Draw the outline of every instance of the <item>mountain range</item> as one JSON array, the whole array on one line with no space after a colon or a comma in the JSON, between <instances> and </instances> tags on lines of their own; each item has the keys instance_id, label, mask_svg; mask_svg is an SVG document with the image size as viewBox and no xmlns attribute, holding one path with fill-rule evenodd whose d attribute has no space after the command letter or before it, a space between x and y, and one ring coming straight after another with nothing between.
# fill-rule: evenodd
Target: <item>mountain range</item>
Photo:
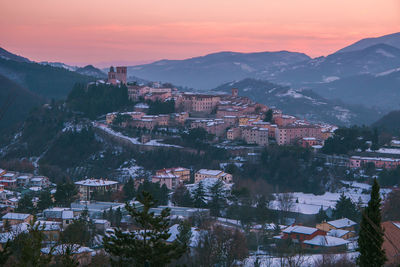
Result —
<instances>
[{"instance_id":1,"label":"mountain range","mask_svg":"<svg viewBox=\"0 0 400 267\"><path fill-rule=\"evenodd\" d=\"M302 53L285 51L248 53L222 52L181 60L162 60L151 63L128 67L128 80L143 83L150 81L169 82L181 88L201 90L218 90L226 91L227 87L238 86L242 93L268 105L275 105L286 113L293 114L312 120L318 120L341 124L364 123L371 123L383 112L399 109L400 97L400 32L380 37L363 39L328 56L312 58ZM12 88L19 87L20 92L28 92L40 101L65 98L74 83L86 83L93 80L106 78L107 69L101 70L89 65L81 68L58 62L42 62L38 63L0 48L0 75L14 84Z\"/></svg>"}]
</instances>

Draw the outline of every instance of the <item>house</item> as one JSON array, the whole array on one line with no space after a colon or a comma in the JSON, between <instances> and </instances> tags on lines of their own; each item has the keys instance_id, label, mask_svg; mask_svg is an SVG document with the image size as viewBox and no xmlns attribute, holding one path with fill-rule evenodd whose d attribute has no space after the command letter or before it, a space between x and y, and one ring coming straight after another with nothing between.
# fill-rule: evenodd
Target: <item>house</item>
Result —
<instances>
[{"instance_id":1,"label":"house","mask_svg":"<svg viewBox=\"0 0 400 267\"><path fill-rule=\"evenodd\" d=\"M309 240L305 240L303 243L304 247L307 248L325 250L330 249L328 250L343 251L347 249L347 244L350 243L350 242L341 238L331 236L323 235L316 235L316 236Z\"/></svg>"},{"instance_id":2,"label":"house","mask_svg":"<svg viewBox=\"0 0 400 267\"><path fill-rule=\"evenodd\" d=\"M45 209L43 212L43 215L46 220L47 221L58 222L62 224L62 228L64 229L73 222L74 218L74 214L72 210L65 208L54 207L54 208Z\"/></svg>"},{"instance_id":3,"label":"house","mask_svg":"<svg viewBox=\"0 0 400 267\"><path fill-rule=\"evenodd\" d=\"M17 186L20 187L24 187L29 185L30 180L33 175L31 174L21 174L16 177L17 182Z\"/></svg>"},{"instance_id":4,"label":"house","mask_svg":"<svg viewBox=\"0 0 400 267\"><path fill-rule=\"evenodd\" d=\"M337 229L332 229L326 234L329 236L341 238L346 240L350 238L355 237L355 232L347 230Z\"/></svg>"},{"instance_id":5,"label":"house","mask_svg":"<svg viewBox=\"0 0 400 267\"><path fill-rule=\"evenodd\" d=\"M35 176L31 178L29 183L31 187L48 187L50 184L48 177L42 176Z\"/></svg>"},{"instance_id":6,"label":"house","mask_svg":"<svg viewBox=\"0 0 400 267\"><path fill-rule=\"evenodd\" d=\"M206 178L217 178L227 183L231 183L233 178L231 174L226 173L220 170L216 170L200 169L199 171L195 173L195 183L197 183L202 180Z\"/></svg>"},{"instance_id":7,"label":"house","mask_svg":"<svg viewBox=\"0 0 400 267\"><path fill-rule=\"evenodd\" d=\"M29 214L17 213L9 212L2 217L3 223L4 225L7 220L10 225L14 225L24 223L30 223L33 219L33 215Z\"/></svg>"},{"instance_id":8,"label":"house","mask_svg":"<svg viewBox=\"0 0 400 267\"><path fill-rule=\"evenodd\" d=\"M364 166L368 163L373 163L376 168L394 169L395 168L399 166L400 166L400 159L396 158L373 157L368 157L352 156L350 159L349 163L349 167L352 168L359 168Z\"/></svg>"},{"instance_id":9,"label":"house","mask_svg":"<svg viewBox=\"0 0 400 267\"><path fill-rule=\"evenodd\" d=\"M354 232L355 230L354 228L357 223L351 220L346 218L344 218L340 219L331 221L325 221L321 223L316 225L316 229L317 228L323 231L328 232L333 229L338 230L336 229L346 230Z\"/></svg>"},{"instance_id":10,"label":"house","mask_svg":"<svg viewBox=\"0 0 400 267\"><path fill-rule=\"evenodd\" d=\"M118 189L118 182L109 180L90 178L92 179L88 179L75 182L75 183L78 187L78 191L82 200L90 200L91 194L94 192L101 192L103 193L107 191L117 191Z\"/></svg>"},{"instance_id":11,"label":"house","mask_svg":"<svg viewBox=\"0 0 400 267\"><path fill-rule=\"evenodd\" d=\"M41 251L44 254L50 254L50 253L54 256L61 256L66 254L67 249L69 250L72 255L73 259L75 259L79 264L79 266L85 266L91 263L92 256L93 250L87 247L82 246L77 244L62 244L53 248L47 247L42 248Z\"/></svg>"},{"instance_id":12,"label":"house","mask_svg":"<svg viewBox=\"0 0 400 267\"><path fill-rule=\"evenodd\" d=\"M384 238L383 249L384 249L386 254L387 260L386 264L390 266L398 266L400 262L400 255L399 251L400 245L400 222L398 221L386 221L381 224L384 230L385 234Z\"/></svg>"},{"instance_id":13,"label":"house","mask_svg":"<svg viewBox=\"0 0 400 267\"><path fill-rule=\"evenodd\" d=\"M95 219L93 220L96 230L99 231L105 232L106 229L111 227L111 223L107 220L101 219Z\"/></svg>"},{"instance_id":14,"label":"house","mask_svg":"<svg viewBox=\"0 0 400 267\"><path fill-rule=\"evenodd\" d=\"M61 230L62 232L63 227L61 222L53 221L36 221L35 225L37 225L39 230L43 233L45 242L50 243L54 243L58 241L60 236Z\"/></svg>"},{"instance_id":15,"label":"house","mask_svg":"<svg viewBox=\"0 0 400 267\"><path fill-rule=\"evenodd\" d=\"M295 242L299 243L303 243L306 240L310 240L319 235L326 235L326 232L316 228L299 225L293 225L286 228L282 231L283 235L282 235L281 239L291 239Z\"/></svg>"}]
</instances>

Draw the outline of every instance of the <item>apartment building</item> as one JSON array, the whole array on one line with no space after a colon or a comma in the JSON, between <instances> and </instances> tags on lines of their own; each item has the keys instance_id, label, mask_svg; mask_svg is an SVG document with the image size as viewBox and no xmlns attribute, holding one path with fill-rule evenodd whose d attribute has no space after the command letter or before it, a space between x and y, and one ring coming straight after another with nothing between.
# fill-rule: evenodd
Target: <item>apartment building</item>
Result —
<instances>
[{"instance_id":1,"label":"apartment building","mask_svg":"<svg viewBox=\"0 0 400 267\"><path fill-rule=\"evenodd\" d=\"M249 126L245 126L240 128L242 133L241 136L244 141L249 144L256 144L262 146L267 146L268 144L268 129L266 128L253 127Z\"/></svg>"},{"instance_id":2,"label":"apartment building","mask_svg":"<svg viewBox=\"0 0 400 267\"><path fill-rule=\"evenodd\" d=\"M304 137L313 137L317 139L321 139L321 128L317 126L313 125L302 125L292 124L290 125L282 126L278 126L275 131L275 138L278 145L284 145L295 144L296 142Z\"/></svg>"},{"instance_id":3,"label":"apartment building","mask_svg":"<svg viewBox=\"0 0 400 267\"><path fill-rule=\"evenodd\" d=\"M211 113L218 104L220 100L220 96L215 95L195 94L190 94L186 93L182 95L182 103L184 110L184 111L191 112L198 112Z\"/></svg>"},{"instance_id":4,"label":"apartment building","mask_svg":"<svg viewBox=\"0 0 400 267\"><path fill-rule=\"evenodd\" d=\"M156 171L156 176L165 175L171 174L177 176L180 182L185 181L190 181L190 169L185 168L181 167L178 167L174 168L167 168L161 169Z\"/></svg>"},{"instance_id":5,"label":"apartment building","mask_svg":"<svg viewBox=\"0 0 400 267\"><path fill-rule=\"evenodd\" d=\"M352 156L349 161L349 164L350 168L359 168L363 166L368 163L372 163L374 164L376 168L380 168L391 169L397 168L397 166L400 166L400 159L396 158L392 158L374 157L370 157Z\"/></svg>"}]
</instances>

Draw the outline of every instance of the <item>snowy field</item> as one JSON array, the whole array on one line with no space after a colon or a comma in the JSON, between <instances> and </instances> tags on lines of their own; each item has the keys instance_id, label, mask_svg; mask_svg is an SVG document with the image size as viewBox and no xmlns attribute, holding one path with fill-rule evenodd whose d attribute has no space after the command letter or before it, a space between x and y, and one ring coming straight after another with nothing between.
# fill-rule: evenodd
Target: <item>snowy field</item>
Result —
<instances>
[{"instance_id":1,"label":"snowy field","mask_svg":"<svg viewBox=\"0 0 400 267\"><path fill-rule=\"evenodd\" d=\"M258 257L258 262L260 267L283 267L289 266L287 259L280 258L268 256L254 256L254 255L244 260L244 267L251 267L255 266L255 263ZM295 266L308 267L313 266L322 261L323 257L323 254L315 254L311 255L306 255L294 257L294 262L300 263ZM350 260L355 261L358 254L357 252L350 252L352 253L339 254L335 254L329 255L335 259L339 259L346 256Z\"/></svg>"},{"instance_id":2,"label":"snowy field","mask_svg":"<svg viewBox=\"0 0 400 267\"><path fill-rule=\"evenodd\" d=\"M322 195L318 195L310 194L299 192L295 192L291 193L292 199L293 205L292 203L291 211L309 215L313 214L317 214L322 205L324 210L329 208L334 209L337 201L340 197L342 193L356 203L360 203L362 206L366 206L370 198L369 191L372 187L370 185L362 183L346 181L340 181L344 184L348 186L348 188L344 187L336 192L327 192ZM270 209L280 210L280 204L278 200L275 200L270 203ZM382 199L385 199L387 195L392 190L388 189L381 189L381 195ZM275 194L276 199L278 195L279 194Z\"/></svg>"}]
</instances>

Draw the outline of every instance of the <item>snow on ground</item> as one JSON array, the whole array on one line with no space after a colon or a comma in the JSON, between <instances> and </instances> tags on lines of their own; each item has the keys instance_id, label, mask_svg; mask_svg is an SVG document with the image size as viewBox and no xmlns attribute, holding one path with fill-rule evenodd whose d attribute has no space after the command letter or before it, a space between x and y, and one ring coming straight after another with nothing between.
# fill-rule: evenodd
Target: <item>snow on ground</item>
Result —
<instances>
[{"instance_id":1,"label":"snow on ground","mask_svg":"<svg viewBox=\"0 0 400 267\"><path fill-rule=\"evenodd\" d=\"M136 161L133 159L129 161L123 163L118 170L120 172L122 180L125 180L131 178L129 177L135 178L139 176L143 176L146 172L143 167L136 165Z\"/></svg>"},{"instance_id":2,"label":"snow on ground","mask_svg":"<svg viewBox=\"0 0 400 267\"><path fill-rule=\"evenodd\" d=\"M261 255L257 256L253 255L244 260L244 267L251 267L255 265L257 257L261 267L274 267L289 266L287 260L282 258L267 256L269 255ZM321 261L323 257L323 254L315 254L311 255L305 255L300 258L296 258L298 263L300 263L299 266L304 267L308 267L313 266L317 263ZM335 258L335 259L339 259L344 256L351 260L355 262L356 258L359 254L356 252L350 252L352 253L336 254L329 255Z\"/></svg>"},{"instance_id":3,"label":"snow on ground","mask_svg":"<svg viewBox=\"0 0 400 267\"><path fill-rule=\"evenodd\" d=\"M148 146L159 146L168 147L183 148L180 146L162 143L158 142L162 140L151 140L148 142L144 144L141 143L138 139L139 138L134 138L121 134L123 133L117 132L115 131L106 126L106 125L98 123L94 123L94 127L96 127L110 134L129 141L133 144Z\"/></svg>"},{"instance_id":4,"label":"snow on ground","mask_svg":"<svg viewBox=\"0 0 400 267\"><path fill-rule=\"evenodd\" d=\"M381 148L375 151L370 151L372 150L368 149L367 152L373 152L385 154L400 154L400 149L398 148Z\"/></svg>"},{"instance_id":5,"label":"snow on ground","mask_svg":"<svg viewBox=\"0 0 400 267\"><path fill-rule=\"evenodd\" d=\"M354 202L358 203L360 200L362 205L366 206L369 200L370 200L370 196L368 191L371 187L370 185L356 182L344 181L340 181L344 184L350 185L348 189L344 187L334 193L330 192L326 192L322 195L316 195L307 193L297 192L291 193L292 199L292 204L291 211L306 214L317 214L322 205L324 210L329 208L334 209L337 201L340 197L342 193L346 196L350 198ZM278 200L277 194L275 194L276 200L270 202L270 209L280 210L280 204ZM392 191L389 189L381 189L381 195L382 199L386 198L387 194Z\"/></svg>"}]
</instances>

